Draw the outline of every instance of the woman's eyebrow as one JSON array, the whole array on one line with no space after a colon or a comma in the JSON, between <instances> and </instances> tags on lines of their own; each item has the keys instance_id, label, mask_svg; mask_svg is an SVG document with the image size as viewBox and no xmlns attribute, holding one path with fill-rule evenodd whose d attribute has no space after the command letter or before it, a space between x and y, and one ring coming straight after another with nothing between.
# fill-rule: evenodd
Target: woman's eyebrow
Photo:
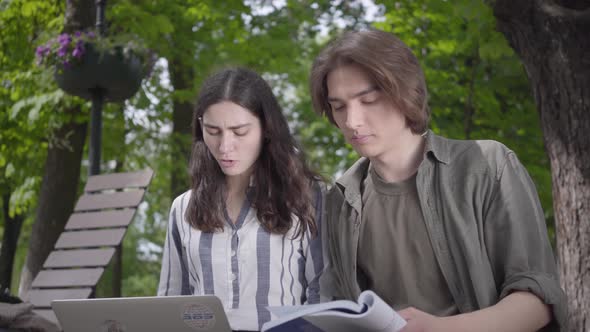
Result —
<instances>
[{"instance_id":1,"label":"woman's eyebrow","mask_svg":"<svg viewBox=\"0 0 590 332\"><path fill-rule=\"evenodd\" d=\"M234 125L227 128L233 130L242 128L247 127L251 125L251 123L245 123L243 124ZM204 123L203 122L203 126L207 128L216 129L221 129L221 127L212 124Z\"/></svg>"}]
</instances>

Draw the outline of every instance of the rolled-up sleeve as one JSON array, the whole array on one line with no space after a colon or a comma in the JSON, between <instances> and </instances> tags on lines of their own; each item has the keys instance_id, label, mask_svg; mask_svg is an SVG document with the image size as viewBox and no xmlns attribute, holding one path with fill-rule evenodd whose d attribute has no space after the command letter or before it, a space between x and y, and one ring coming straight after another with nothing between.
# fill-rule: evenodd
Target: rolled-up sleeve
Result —
<instances>
[{"instance_id":1,"label":"rolled-up sleeve","mask_svg":"<svg viewBox=\"0 0 590 332\"><path fill-rule=\"evenodd\" d=\"M534 294L552 309L553 315L553 321L547 326L554 330L559 330L566 325L567 313L567 307L565 295L560 287L554 255L549 241L543 211L534 184L524 167L513 152L509 151L506 155L503 163L499 165L493 197L485 213L485 236L486 246L501 299L515 291L527 291Z\"/></svg>"}]
</instances>

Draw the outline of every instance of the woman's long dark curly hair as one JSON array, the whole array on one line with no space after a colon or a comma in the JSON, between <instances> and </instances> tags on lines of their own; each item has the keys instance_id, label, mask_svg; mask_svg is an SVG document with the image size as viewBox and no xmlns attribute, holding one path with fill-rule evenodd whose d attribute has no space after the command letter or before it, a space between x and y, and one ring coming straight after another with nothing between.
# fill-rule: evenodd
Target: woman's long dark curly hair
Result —
<instances>
[{"instance_id":1,"label":"woman's long dark curly hair","mask_svg":"<svg viewBox=\"0 0 590 332\"><path fill-rule=\"evenodd\" d=\"M191 226L204 232L222 231L225 220L225 197L227 189L224 174L205 144L200 119L210 106L225 101L230 101L251 111L261 121L263 145L253 173L253 185L249 194L250 203L257 211L257 217L265 230L272 233L286 234L293 225L295 215L299 221L295 236L302 236L308 229L312 235L318 234L314 216L313 193L314 182L321 178L307 167L304 155L291 134L280 106L269 85L259 74L244 68L230 68L217 72L206 80L202 85L193 116L193 143L190 167L192 193L185 216Z\"/></svg>"}]
</instances>

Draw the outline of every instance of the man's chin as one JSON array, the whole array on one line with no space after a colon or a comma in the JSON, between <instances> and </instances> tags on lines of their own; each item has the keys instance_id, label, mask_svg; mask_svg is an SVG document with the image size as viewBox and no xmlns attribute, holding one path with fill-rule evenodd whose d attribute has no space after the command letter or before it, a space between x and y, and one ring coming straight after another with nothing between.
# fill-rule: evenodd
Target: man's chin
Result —
<instances>
[{"instance_id":1,"label":"man's chin","mask_svg":"<svg viewBox=\"0 0 590 332\"><path fill-rule=\"evenodd\" d=\"M366 147L364 148L356 148L354 149L357 154L361 157L369 158L370 160L373 156L374 158L376 154L373 150L374 149L366 148Z\"/></svg>"}]
</instances>

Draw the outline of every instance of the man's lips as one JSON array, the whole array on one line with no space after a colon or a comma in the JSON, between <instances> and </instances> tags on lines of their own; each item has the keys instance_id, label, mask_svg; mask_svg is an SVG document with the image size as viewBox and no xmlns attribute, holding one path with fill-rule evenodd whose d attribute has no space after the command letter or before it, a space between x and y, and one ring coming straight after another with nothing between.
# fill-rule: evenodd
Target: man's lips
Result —
<instances>
[{"instance_id":1,"label":"man's lips","mask_svg":"<svg viewBox=\"0 0 590 332\"><path fill-rule=\"evenodd\" d=\"M363 143L367 141L373 135L363 134L356 134L358 135L353 135L351 138L351 142L356 143Z\"/></svg>"}]
</instances>

